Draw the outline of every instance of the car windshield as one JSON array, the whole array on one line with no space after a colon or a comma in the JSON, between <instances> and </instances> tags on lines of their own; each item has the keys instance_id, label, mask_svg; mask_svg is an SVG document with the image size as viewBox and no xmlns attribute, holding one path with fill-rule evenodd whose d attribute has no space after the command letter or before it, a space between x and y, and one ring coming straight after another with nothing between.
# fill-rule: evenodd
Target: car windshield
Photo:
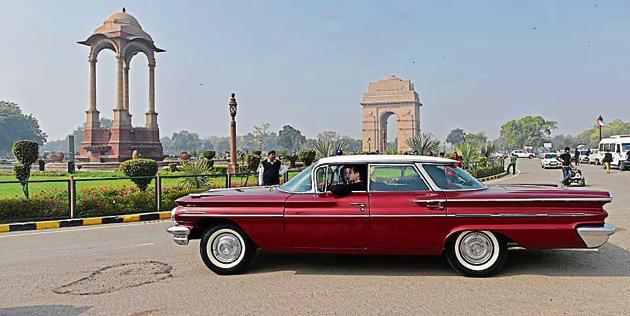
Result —
<instances>
[{"instance_id":1,"label":"car windshield","mask_svg":"<svg viewBox=\"0 0 630 316\"><path fill-rule=\"evenodd\" d=\"M630 150L630 143L626 143L622 144L622 152L626 152Z\"/></svg>"},{"instance_id":2,"label":"car windshield","mask_svg":"<svg viewBox=\"0 0 630 316\"><path fill-rule=\"evenodd\" d=\"M314 165L311 165L302 171L297 175L287 182L280 187L281 190L294 193L305 192L311 191L312 187L312 175L311 175Z\"/></svg>"},{"instance_id":3,"label":"car windshield","mask_svg":"<svg viewBox=\"0 0 630 316\"><path fill-rule=\"evenodd\" d=\"M437 186L442 189L447 190L458 190L481 189L485 188L486 186L475 179L474 177L464 170L453 165L425 165L423 167Z\"/></svg>"},{"instance_id":4,"label":"car windshield","mask_svg":"<svg viewBox=\"0 0 630 316\"><path fill-rule=\"evenodd\" d=\"M558 156L555 154L545 154L544 158L547 159L554 159Z\"/></svg>"}]
</instances>

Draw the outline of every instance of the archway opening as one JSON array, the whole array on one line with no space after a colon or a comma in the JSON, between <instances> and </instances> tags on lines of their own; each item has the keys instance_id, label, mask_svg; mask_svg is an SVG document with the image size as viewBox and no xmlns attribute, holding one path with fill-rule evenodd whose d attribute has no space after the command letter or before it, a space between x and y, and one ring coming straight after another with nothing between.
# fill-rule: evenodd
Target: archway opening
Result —
<instances>
[{"instance_id":1,"label":"archway opening","mask_svg":"<svg viewBox=\"0 0 630 316\"><path fill-rule=\"evenodd\" d=\"M378 148L380 153L385 153L392 150L397 150L398 124L397 119L395 113L387 111L381 115L380 126L380 139Z\"/></svg>"},{"instance_id":2,"label":"archway opening","mask_svg":"<svg viewBox=\"0 0 630 316\"><path fill-rule=\"evenodd\" d=\"M104 118L109 120L113 120L113 111L116 107L117 87L117 70L116 53L109 49L102 49L97 56L96 73L96 101L97 109L100 113L101 122Z\"/></svg>"},{"instance_id":3,"label":"archway opening","mask_svg":"<svg viewBox=\"0 0 630 316\"><path fill-rule=\"evenodd\" d=\"M148 58L142 53L138 53L130 60L129 79L129 111L132 116L132 125L136 127L145 127L145 114L148 110Z\"/></svg>"}]
</instances>

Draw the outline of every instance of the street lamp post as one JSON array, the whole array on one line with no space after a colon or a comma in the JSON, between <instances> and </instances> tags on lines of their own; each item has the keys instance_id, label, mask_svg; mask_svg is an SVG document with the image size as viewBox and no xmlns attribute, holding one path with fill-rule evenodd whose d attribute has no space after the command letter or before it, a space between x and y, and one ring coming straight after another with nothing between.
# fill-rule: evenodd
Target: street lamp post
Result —
<instances>
[{"instance_id":1,"label":"street lamp post","mask_svg":"<svg viewBox=\"0 0 630 316\"><path fill-rule=\"evenodd\" d=\"M229 110L231 118L230 129L230 162L228 170L229 173L235 173L238 169L236 154L236 123L235 119L237 112L237 103L235 97L235 93L231 93L231 98L229 102Z\"/></svg>"}]
</instances>

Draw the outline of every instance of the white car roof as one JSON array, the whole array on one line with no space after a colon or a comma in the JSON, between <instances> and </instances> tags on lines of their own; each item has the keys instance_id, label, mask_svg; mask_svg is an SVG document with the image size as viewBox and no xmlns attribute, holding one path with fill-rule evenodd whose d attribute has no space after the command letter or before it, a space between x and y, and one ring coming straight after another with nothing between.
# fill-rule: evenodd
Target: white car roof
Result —
<instances>
[{"instance_id":1,"label":"white car roof","mask_svg":"<svg viewBox=\"0 0 630 316\"><path fill-rule=\"evenodd\" d=\"M333 163L331 164L340 163L417 163L438 163L442 164L455 163L455 160L445 158L428 156L410 155L344 155L340 156L334 156L323 158L318 161L318 164Z\"/></svg>"}]
</instances>

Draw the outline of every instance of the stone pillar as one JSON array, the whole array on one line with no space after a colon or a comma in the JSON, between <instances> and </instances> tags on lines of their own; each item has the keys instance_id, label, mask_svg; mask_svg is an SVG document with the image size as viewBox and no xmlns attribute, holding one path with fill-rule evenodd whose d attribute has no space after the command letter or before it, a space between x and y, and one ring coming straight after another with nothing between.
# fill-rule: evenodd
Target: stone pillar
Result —
<instances>
[{"instance_id":1,"label":"stone pillar","mask_svg":"<svg viewBox=\"0 0 630 316\"><path fill-rule=\"evenodd\" d=\"M87 112L86 110L86 129L95 128L100 127L99 120L99 111L97 110L96 99L96 64L97 60L89 58L89 107Z\"/></svg>"},{"instance_id":2,"label":"stone pillar","mask_svg":"<svg viewBox=\"0 0 630 316\"><path fill-rule=\"evenodd\" d=\"M149 80L148 87L149 85L148 98L148 110L146 114L146 118L145 127L151 129L158 129L157 117L157 113L155 111L155 64L149 64Z\"/></svg>"},{"instance_id":3,"label":"stone pillar","mask_svg":"<svg viewBox=\"0 0 630 316\"><path fill-rule=\"evenodd\" d=\"M126 112L128 122L131 122L131 115L129 109L129 69L130 69L126 64L123 69L123 76L124 80L123 85L123 95L124 101L123 106Z\"/></svg>"},{"instance_id":4,"label":"stone pillar","mask_svg":"<svg viewBox=\"0 0 630 316\"><path fill-rule=\"evenodd\" d=\"M113 122L112 127L130 127L128 119L127 113L124 106L124 71L123 60L122 56L116 56L117 64L117 102L116 107L114 110L114 118Z\"/></svg>"}]
</instances>

